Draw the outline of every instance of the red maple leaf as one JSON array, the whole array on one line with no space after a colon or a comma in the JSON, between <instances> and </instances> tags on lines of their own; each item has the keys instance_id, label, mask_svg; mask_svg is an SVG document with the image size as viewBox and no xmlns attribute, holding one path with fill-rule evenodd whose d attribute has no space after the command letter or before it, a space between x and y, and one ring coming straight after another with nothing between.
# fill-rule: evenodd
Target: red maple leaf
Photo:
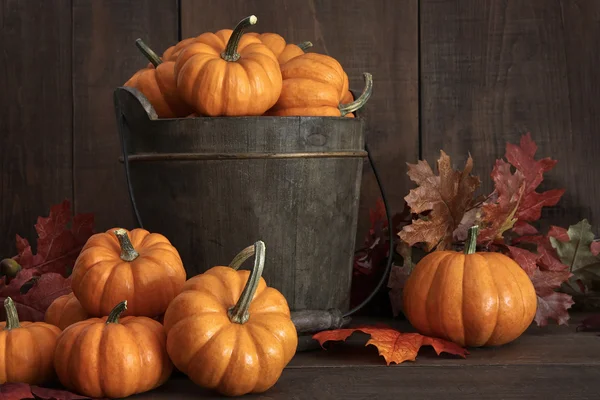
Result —
<instances>
[{"instance_id":1,"label":"red maple leaf","mask_svg":"<svg viewBox=\"0 0 600 400\"><path fill-rule=\"evenodd\" d=\"M590 249L592 253L594 256L598 256L600 253L600 240L599 240L592 242L592 244L590 245Z\"/></svg>"},{"instance_id":2,"label":"red maple leaf","mask_svg":"<svg viewBox=\"0 0 600 400\"><path fill-rule=\"evenodd\" d=\"M595 314L588 317L581 321L581 322L577 328L577 331L600 331L600 314Z\"/></svg>"},{"instance_id":3,"label":"red maple leaf","mask_svg":"<svg viewBox=\"0 0 600 400\"><path fill-rule=\"evenodd\" d=\"M22 400L29 399L52 400L77 400L92 399L86 396L81 396L66 390L45 388L39 386L31 385L24 383L6 383L1 385L0 386L0 400Z\"/></svg>"},{"instance_id":4,"label":"red maple leaf","mask_svg":"<svg viewBox=\"0 0 600 400\"><path fill-rule=\"evenodd\" d=\"M378 350L380 355L384 357L387 365L393 362L398 364L407 361L414 361L421 347L427 345L432 346L438 355L444 352L460 356L464 358L470 353L465 349L451 342L442 339L434 338L415 333L403 333L385 325L379 325L375 326L364 326L351 328L323 331L313 335L313 339L317 340L321 345L328 341L344 341L357 330L371 336L366 345L374 345Z\"/></svg>"},{"instance_id":5,"label":"red maple leaf","mask_svg":"<svg viewBox=\"0 0 600 400\"><path fill-rule=\"evenodd\" d=\"M550 318L555 319L559 325L566 324L568 323L569 317L568 310L574 303L571 296L565 293L561 293L554 291L546 296L538 296L538 304L535 319L538 326L542 327L547 325Z\"/></svg>"},{"instance_id":6,"label":"red maple leaf","mask_svg":"<svg viewBox=\"0 0 600 400\"><path fill-rule=\"evenodd\" d=\"M93 233L93 225L94 219L92 214L77 214L71 221L70 203L67 199L60 204L52 206L48 217L38 217L35 228L38 235L37 244L37 252L34 256L29 241L16 234L16 240L18 255L13 258L25 269L36 268L41 273L56 272L65 276L69 274L77 257L86 241Z\"/></svg>"}]
</instances>

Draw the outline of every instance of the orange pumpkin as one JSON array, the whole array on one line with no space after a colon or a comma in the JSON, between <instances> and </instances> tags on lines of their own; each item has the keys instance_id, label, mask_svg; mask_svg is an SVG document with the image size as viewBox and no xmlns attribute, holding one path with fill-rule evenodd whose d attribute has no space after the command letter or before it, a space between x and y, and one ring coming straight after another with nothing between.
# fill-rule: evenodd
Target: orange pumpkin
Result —
<instances>
[{"instance_id":1,"label":"orange pumpkin","mask_svg":"<svg viewBox=\"0 0 600 400\"><path fill-rule=\"evenodd\" d=\"M270 49L276 56L280 64L284 64L291 59L301 55L305 53L305 50L313 46L313 44L308 40L297 45L295 44L287 43L283 37L276 33L264 33L260 34L255 32L245 34L256 37Z\"/></svg>"},{"instance_id":2,"label":"orange pumpkin","mask_svg":"<svg viewBox=\"0 0 600 400\"><path fill-rule=\"evenodd\" d=\"M415 267L405 284L403 296L404 314L413 326L422 334L446 339L463 346L497 346L513 341L521 335L530 325L535 317L537 306L537 296L531 280L522 268L508 256L494 252L476 252L476 246L478 227L471 227L464 253L453 251L435 251L424 257Z\"/></svg>"},{"instance_id":3,"label":"orange pumpkin","mask_svg":"<svg viewBox=\"0 0 600 400\"><path fill-rule=\"evenodd\" d=\"M57 339L61 331L58 327L42 322L20 322L14 302L11 298L7 297L4 302L4 306L6 313L6 322L0 322L0 384L9 383L25 383L37 385L49 382L55 378L53 363Z\"/></svg>"},{"instance_id":4,"label":"orange pumpkin","mask_svg":"<svg viewBox=\"0 0 600 400\"><path fill-rule=\"evenodd\" d=\"M74 324L66 328L57 339L54 367L57 375L63 386L79 394L95 398L122 398L151 390L163 384L171 374L173 367L165 349L166 337L163 326L155 320L145 317L119 317L127 307L127 301L123 301L116 306L107 317L88 319Z\"/></svg>"},{"instance_id":5,"label":"orange pumpkin","mask_svg":"<svg viewBox=\"0 0 600 400\"><path fill-rule=\"evenodd\" d=\"M348 79L347 75L338 61L329 56L316 53L306 53L292 59L281 66L283 81L282 91L276 104L265 114L279 116L331 116L338 117L345 116L361 108L370 98L372 90L372 76L368 73L364 73L366 85L364 90L359 98L348 104L341 104L342 100L347 98L348 88Z\"/></svg>"},{"instance_id":6,"label":"orange pumpkin","mask_svg":"<svg viewBox=\"0 0 600 400\"><path fill-rule=\"evenodd\" d=\"M233 31L223 30L214 33L206 33L197 37L193 43L185 47L179 55L175 64L175 71L178 89L183 99L200 114L208 116L238 116L261 115L275 104L281 92L282 80L278 61L273 52L257 38L243 34L243 30L257 21L254 15L241 20Z\"/></svg>"},{"instance_id":7,"label":"orange pumpkin","mask_svg":"<svg viewBox=\"0 0 600 400\"><path fill-rule=\"evenodd\" d=\"M158 233L151 233L143 229L135 229L129 231L120 228L93 235L89 238L75 262L72 274L72 290L83 307L90 316L100 317L105 316L124 298L128 301L128 309L124 315L155 317L163 313L172 299L179 293L186 279L186 274L179 253L166 237Z\"/></svg>"},{"instance_id":8,"label":"orange pumpkin","mask_svg":"<svg viewBox=\"0 0 600 400\"><path fill-rule=\"evenodd\" d=\"M68 326L80 321L87 319L89 316L79 301L72 292L70 293L59 297L54 300L46 311L44 321L58 327L63 330Z\"/></svg>"},{"instance_id":9,"label":"orange pumpkin","mask_svg":"<svg viewBox=\"0 0 600 400\"><path fill-rule=\"evenodd\" d=\"M230 267L216 266L186 282L184 289L170 304L164 316L164 325L167 332L167 350L175 366L201 387L213 389L224 395L230 396L264 392L276 383L285 367L295 354L298 342L296 329L291 320L289 307L283 295L274 288L268 287L261 276L264 264L264 243L260 241L245 249L235 258ZM255 253L255 263L252 272L235 269Z\"/></svg>"},{"instance_id":10,"label":"orange pumpkin","mask_svg":"<svg viewBox=\"0 0 600 400\"><path fill-rule=\"evenodd\" d=\"M190 107L182 100L177 90L174 68L175 63L171 61L163 62L141 39L137 39L136 44L143 54L150 60L151 64L135 73L123 86L136 88L145 96L152 105L160 118L172 118L187 116L191 111Z\"/></svg>"}]
</instances>

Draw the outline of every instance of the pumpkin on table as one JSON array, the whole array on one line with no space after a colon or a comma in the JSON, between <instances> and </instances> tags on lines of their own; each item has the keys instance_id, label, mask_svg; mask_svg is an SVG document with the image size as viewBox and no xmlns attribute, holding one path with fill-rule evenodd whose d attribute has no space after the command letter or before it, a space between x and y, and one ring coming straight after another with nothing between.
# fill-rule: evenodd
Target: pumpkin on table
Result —
<instances>
[{"instance_id":1,"label":"pumpkin on table","mask_svg":"<svg viewBox=\"0 0 600 400\"><path fill-rule=\"evenodd\" d=\"M276 33L264 33L260 34L255 32L250 32L245 34L247 35L254 36L261 40L274 54L281 65L296 57L304 54L307 49L313 46L313 45L309 40L298 44L287 43L283 37Z\"/></svg>"},{"instance_id":2,"label":"pumpkin on table","mask_svg":"<svg viewBox=\"0 0 600 400\"><path fill-rule=\"evenodd\" d=\"M6 322L0 322L0 384L9 383L24 383L36 385L47 383L55 378L53 363L57 339L61 331L58 327L44 322L20 322L16 308L12 298L8 297L3 301L6 314Z\"/></svg>"},{"instance_id":3,"label":"pumpkin on table","mask_svg":"<svg viewBox=\"0 0 600 400\"><path fill-rule=\"evenodd\" d=\"M405 283L403 298L405 315L409 321L421 334L447 339L460 345L473 347L502 345L518 338L530 325L535 317L537 306L537 296L531 280L526 273L515 261L501 253L491 252L476 252L478 226L470 227L464 253L449 250L432 252L419 261Z\"/></svg>"},{"instance_id":4,"label":"pumpkin on table","mask_svg":"<svg viewBox=\"0 0 600 400\"><path fill-rule=\"evenodd\" d=\"M133 316L120 318L121 314L127 309L127 301L122 301L115 306L108 316L101 318L91 318L71 325L64 330L57 339L54 367L61 384L70 390L79 394L95 398L122 398L151 390L163 384L171 374L173 367L165 348L166 338L163 326L158 322L150 318Z\"/></svg>"},{"instance_id":5,"label":"pumpkin on table","mask_svg":"<svg viewBox=\"0 0 600 400\"><path fill-rule=\"evenodd\" d=\"M163 314L171 300L179 293L186 279L186 273L177 250L163 234L149 232L143 229L134 229L130 231L119 228L95 234L89 238L75 262L72 274L72 291L90 316L99 317L105 316L123 299L128 300L128 308L124 315L155 317Z\"/></svg>"},{"instance_id":6,"label":"pumpkin on table","mask_svg":"<svg viewBox=\"0 0 600 400\"><path fill-rule=\"evenodd\" d=\"M244 116L261 115L275 104L281 91L282 81L279 64L273 52L256 37L243 34L244 29L256 23L258 19L253 15L240 21L231 33L227 30L222 30L215 33L206 33L196 38L194 42L185 47L178 56L175 65L175 71L178 90L184 100L199 114L209 116Z\"/></svg>"},{"instance_id":7,"label":"pumpkin on table","mask_svg":"<svg viewBox=\"0 0 600 400\"><path fill-rule=\"evenodd\" d=\"M352 113L363 107L371 96L372 88L372 75L364 72L365 88L359 98L349 103L342 103L343 99L348 99L349 88L348 77L339 62L332 57L316 53L306 53L292 59L281 66L283 81L281 94L274 106L264 114L278 116L316 116L353 117Z\"/></svg>"},{"instance_id":8,"label":"pumpkin on table","mask_svg":"<svg viewBox=\"0 0 600 400\"><path fill-rule=\"evenodd\" d=\"M297 334L286 299L278 290L268 286L261 276L264 265L265 247L261 240L245 249L234 259L231 266L216 266L188 280L182 292L171 302L164 316L164 325L167 332L167 350L175 366L197 384L229 396L264 392L276 383L285 367L295 354L298 342ZM253 271L235 270L251 255L256 256Z\"/></svg>"},{"instance_id":9,"label":"pumpkin on table","mask_svg":"<svg viewBox=\"0 0 600 400\"><path fill-rule=\"evenodd\" d=\"M63 330L68 326L80 321L87 319L89 316L79 301L72 292L70 293L59 297L54 300L46 311L44 319L46 323L54 325Z\"/></svg>"}]
</instances>

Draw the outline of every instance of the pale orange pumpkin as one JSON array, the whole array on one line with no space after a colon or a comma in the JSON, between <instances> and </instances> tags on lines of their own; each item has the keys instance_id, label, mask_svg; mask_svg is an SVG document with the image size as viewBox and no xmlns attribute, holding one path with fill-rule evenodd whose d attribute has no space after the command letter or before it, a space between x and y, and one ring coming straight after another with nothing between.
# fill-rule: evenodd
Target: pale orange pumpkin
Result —
<instances>
[{"instance_id":1,"label":"pale orange pumpkin","mask_svg":"<svg viewBox=\"0 0 600 400\"><path fill-rule=\"evenodd\" d=\"M174 62L170 61L163 62L141 39L136 39L136 45L141 51L151 62L147 67L136 72L123 86L136 88L147 98L160 118L174 118L186 116L191 112L191 108L183 101L177 89L175 77Z\"/></svg>"},{"instance_id":2,"label":"pale orange pumpkin","mask_svg":"<svg viewBox=\"0 0 600 400\"><path fill-rule=\"evenodd\" d=\"M353 117L350 114L364 106L372 94L372 75L364 72L365 88L359 98L347 104L342 103L343 99L348 99L349 88L348 77L339 62L332 57L316 53L306 53L292 59L281 66L283 81L281 93L275 105L265 113L265 115L282 116L326 116L341 117L346 116Z\"/></svg>"},{"instance_id":3,"label":"pale orange pumpkin","mask_svg":"<svg viewBox=\"0 0 600 400\"><path fill-rule=\"evenodd\" d=\"M151 390L163 384L171 374L173 367L165 348L166 337L163 326L158 322L150 318L133 316L120 318L121 314L127 309L127 300L117 304L107 317L93 318L78 322L66 328L57 339L54 366L57 375L63 386L76 393L95 398L122 398Z\"/></svg>"},{"instance_id":4,"label":"pale orange pumpkin","mask_svg":"<svg viewBox=\"0 0 600 400\"><path fill-rule=\"evenodd\" d=\"M26 383L36 385L51 382L55 377L53 362L57 340L61 331L58 327L44 322L20 322L14 302L11 298L7 297L4 302L4 306L6 313L6 322L0 322L0 384L9 383Z\"/></svg>"},{"instance_id":5,"label":"pale orange pumpkin","mask_svg":"<svg viewBox=\"0 0 600 400\"><path fill-rule=\"evenodd\" d=\"M134 229L130 231L120 228L95 234L89 238L76 260L72 274L72 291L90 316L100 317L105 316L123 299L128 300L128 308L124 315L155 317L163 314L171 300L179 293L186 279L186 274L179 253L166 237L158 233L151 233L143 229Z\"/></svg>"},{"instance_id":6,"label":"pale orange pumpkin","mask_svg":"<svg viewBox=\"0 0 600 400\"><path fill-rule=\"evenodd\" d=\"M250 32L245 34L247 35L254 36L261 40L274 54L277 58L279 63L283 64L292 59L305 53L306 50L314 45L310 41L306 41L299 44L298 45L286 42L282 36L276 33L264 33L260 34L255 32Z\"/></svg>"},{"instance_id":7,"label":"pale orange pumpkin","mask_svg":"<svg viewBox=\"0 0 600 400\"><path fill-rule=\"evenodd\" d=\"M74 295L72 291L71 293L59 297L54 300L45 312L45 322L56 326L63 330L68 326L80 321L87 319L89 316L79 301Z\"/></svg>"},{"instance_id":8,"label":"pale orange pumpkin","mask_svg":"<svg viewBox=\"0 0 600 400\"><path fill-rule=\"evenodd\" d=\"M261 276L264 264L264 242L258 241L255 245L244 249L228 267L216 266L188 280L182 291L170 304L164 316L164 325L167 332L167 350L175 366L201 387L213 389L222 394L230 396L264 392L276 383L285 367L295 354L298 342L297 334L286 299L278 290L268 286ZM255 263L252 272L234 269L255 253Z\"/></svg>"},{"instance_id":9,"label":"pale orange pumpkin","mask_svg":"<svg viewBox=\"0 0 600 400\"><path fill-rule=\"evenodd\" d=\"M253 15L240 21L233 31L223 30L214 33L205 33L196 38L179 53L175 66L175 72L178 90L182 98L199 114L209 116L244 116L261 115L275 104L281 91L282 81L279 64L273 52L256 37L243 34L243 30L257 22L257 18Z\"/></svg>"},{"instance_id":10,"label":"pale orange pumpkin","mask_svg":"<svg viewBox=\"0 0 600 400\"><path fill-rule=\"evenodd\" d=\"M404 314L413 326L423 335L444 338L465 347L498 346L515 340L529 327L535 317L537 306L537 296L531 280L523 269L509 257L497 252L476 252L476 246L478 227L474 226L470 230L464 253L449 250L432 252L419 261L405 283L403 296Z\"/></svg>"}]
</instances>

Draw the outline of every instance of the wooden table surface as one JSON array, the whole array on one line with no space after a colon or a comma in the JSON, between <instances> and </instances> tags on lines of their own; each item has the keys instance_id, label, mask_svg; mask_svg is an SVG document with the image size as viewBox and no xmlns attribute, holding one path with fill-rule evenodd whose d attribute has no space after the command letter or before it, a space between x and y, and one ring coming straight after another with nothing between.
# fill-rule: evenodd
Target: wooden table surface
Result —
<instances>
[{"instance_id":1,"label":"wooden table surface","mask_svg":"<svg viewBox=\"0 0 600 400\"><path fill-rule=\"evenodd\" d=\"M576 326L586 315L574 314L568 327L552 325L542 328L533 325L516 341L498 348L469 349L470 353L466 359L444 354L437 356L431 347L423 347L414 362L386 365L374 346L364 346L368 336L356 333L344 343L338 342L324 350L297 353L283 373L277 384L264 394L243 396L249 399L343 399L436 399L546 399L600 399L600 336L593 332L576 332ZM164 399L209 399L222 398L195 385L180 373L176 373L165 385L150 392L130 397L137 400ZM413 331L405 321L384 321L402 331ZM363 319L355 323L383 322Z\"/></svg>"}]
</instances>

